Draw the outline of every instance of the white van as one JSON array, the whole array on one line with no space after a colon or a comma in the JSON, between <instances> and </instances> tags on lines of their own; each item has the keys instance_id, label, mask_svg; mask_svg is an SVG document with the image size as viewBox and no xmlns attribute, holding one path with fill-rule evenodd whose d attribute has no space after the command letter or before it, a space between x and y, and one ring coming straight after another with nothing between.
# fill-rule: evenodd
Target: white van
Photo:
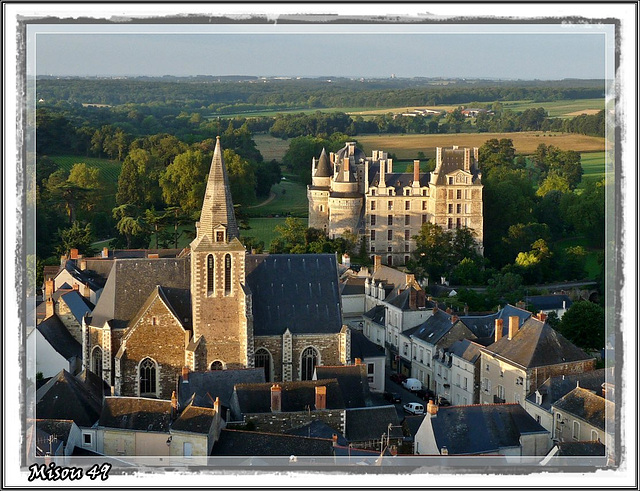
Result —
<instances>
[{"instance_id":1,"label":"white van","mask_svg":"<svg viewBox=\"0 0 640 491\"><path fill-rule=\"evenodd\" d=\"M422 388L422 384L421 383L418 379L414 378L409 378L402 382L402 386L406 389L413 392L420 390Z\"/></svg>"}]
</instances>

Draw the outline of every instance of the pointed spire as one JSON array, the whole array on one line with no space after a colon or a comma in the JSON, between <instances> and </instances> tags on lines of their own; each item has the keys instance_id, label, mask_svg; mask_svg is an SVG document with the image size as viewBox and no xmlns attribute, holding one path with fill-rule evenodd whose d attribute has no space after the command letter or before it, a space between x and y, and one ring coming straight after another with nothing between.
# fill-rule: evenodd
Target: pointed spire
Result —
<instances>
[{"instance_id":1,"label":"pointed spire","mask_svg":"<svg viewBox=\"0 0 640 491\"><path fill-rule=\"evenodd\" d=\"M205 193L199 225L197 232L198 236L207 235L213 240L214 234L213 227L219 224L224 224L227 228L227 241L231 240L235 237L239 237L239 232L235 216L228 178L219 136L218 135L212 160Z\"/></svg>"},{"instance_id":2,"label":"pointed spire","mask_svg":"<svg viewBox=\"0 0 640 491\"><path fill-rule=\"evenodd\" d=\"M328 157L324 148L323 149L319 159L316 172L314 177L330 177L334 174L329 161Z\"/></svg>"}]
</instances>

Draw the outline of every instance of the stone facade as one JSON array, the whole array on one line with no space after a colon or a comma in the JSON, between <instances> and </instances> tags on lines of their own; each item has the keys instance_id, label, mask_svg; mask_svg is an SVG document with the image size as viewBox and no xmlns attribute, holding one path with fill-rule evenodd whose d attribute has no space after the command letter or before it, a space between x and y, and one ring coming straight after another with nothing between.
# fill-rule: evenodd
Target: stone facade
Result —
<instances>
[{"instance_id":1,"label":"stone facade","mask_svg":"<svg viewBox=\"0 0 640 491\"><path fill-rule=\"evenodd\" d=\"M308 186L309 214L309 227L321 229L332 239L350 231L366 241L368 252L383 255L385 265L404 265L416 247L413 237L419 233L423 223L435 223L448 230L466 227L474 232L479 252L483 251L483 223L481 174L478 167L478 148L436 148L436 169L430 174L420 174L420 161L414 161L413 173L393 173L393 161L384 151L373 151L369 158L350 141L340 151L327 157L324 151L318 160L314 158L312 164L312 184Z\"/></svg>"}]
</instances>

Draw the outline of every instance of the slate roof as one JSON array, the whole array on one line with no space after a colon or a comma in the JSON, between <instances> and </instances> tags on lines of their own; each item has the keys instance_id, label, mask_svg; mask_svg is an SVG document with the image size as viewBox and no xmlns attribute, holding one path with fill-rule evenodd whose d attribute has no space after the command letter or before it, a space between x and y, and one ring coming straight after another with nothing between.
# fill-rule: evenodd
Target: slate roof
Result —
<instances>
[{"instance_id":1,"label":"slate roof","mask_svg":"<svg viewBox=\"0 0 640 491\"><path fill-rule=\"evenodd\" d=\"M74 260L67 260L65 263L64 269L68 271L76 280L84 284L88 284L91 290L97 291L104 287L105 283L104 278L88 269L80 270L76 265Z\"/></svg>"},{"instance_id":2,"label":"slate roof","mask_svg":"<svg viewBox=\"0 0 640 491\"><path fill-rule=\"evenodd\" d=\"M111 394L111 389L108 383L90 370L86 369L76 375L77 379L84 383L85 387L93 394L96 399L101 400L105 396Z\"/></svg>"},{"instance_id":3,"label":"slate roof","mask_svg":"<svg viewBox=\"0 0 640 491\"><path fill-rule=\"evenodd\" d=\"M537 310L549 310L568 309L573 303L567 295L561 294L554 295L545 295L529 296L525 297L525 301L533 306Z\"/></svg>"},{"instance_id":4,"label":"slate roof","mask_svg":"<svg viewBox=\"0 0 640 491\"><path fill-rule=\"evenodd\" d=\"M385 356L384 348L372 342L360 331L351 328L351 360L359 358L363 361L368 358L383 357Z\"/></svg>"},{"instance_id":5,"label":"slate roof","mask_svg":"<svg viewBox=\"0 0 640 491\"><path fill-rule=\"evenodd\" d=\"M425 418L424 424L431 424L438 449L446 447L450 455L468 455L498 452L500 448L516 447L520 446L520 437L526 434L549 433L525 411L523 407L516 403L510 404L485 404L462 406L439 407L436 418Z\"/></svg>"},{"instance_id":6,"label":"slate roof","mask_svg":"<svg viewBox=\"0 0 640 491\"><path fill-rule=\"evenodd\" d=\"M246 282L252 294L252 300L254 320L254 336L269 335L281 335L287 328L294 334L329 334L341 332L342 320L336 257L332 254L274 254L246 255Z\"/></svg>"},{"instance_id":7,"label":"slate roof","mask_svg":"<svg viewBox=\"0 0 640 491\"><path fill-rule=\"evenodd\" d=\"M186 432L208 434L215 419L215 412L213 409L200 407L190 404L180 413L179 417L175 420L171 426L171 430Z\"/></svg>"},{"instance_id":8,"label":"slate roof","mask_svg":"<svg viewBox=\"0 0 640 491\"><path fill-rule=\"evenodd\" d=\"M442 162L439 169L436 165L437 176L436 183L438 185L442 185L446 184L446 176L450 173L464 168L464 149L442 148ZM474 172L473 163L472 164L471 174L473 175L472 184L478 184L477 173ZM473 151L472 153L472 159L473 157Z\"/></svg>"},{"instance_id":9,"label":"slate roof","mask_svg":"<svg viewBox=\"0 0 640 491\"><path fill-rule=\"evenodd\" d=\"M413 337L424 341L435 346L458 322L452 325L452 315L438 309L434 314L421 324L402 333L408 338ZM471 337L474 334L469 333Z\"/></svg>"},{"instance_id":10,"label":"slate roof","mask_svg":"<svg viewBox=\"0 0 640 491\"><path fill-rule=\"evenodd\" d=\"M331 440L335 434L337 437L337 445L348 445L348 442L340 432L320 420L315 420L302 426L285 431L285 434L300 436L311 438L321 438Z\"/></svg>"},{"instance_id":11,"label":"slate roof","mask_svg":"<svg viewBox=\"0 0 640 491\"><path fill-rule=\"evenodd\" d=\"M153 399L138 397L114 397L110 396L105 398L102 410L98 424L99 427L112 428L135 431L168 432L171 420L171 401Z\"/></svg>"},{"instance_id":12,"label":"slate roof","mask_svg":"<svg viewBox=\"0 0 640 491\"><path fill-rule=\"evenodd\" d=\"M115 260L113 266L96 307L92 313L91 326L102 326L105 322L114 320L111 324L115 328L124 328L144 303L157 285L162 285L166 292L167 296L180 315L191 317L190 312L191 308L185 304L190 287L190 265L189 258L175 258L171 259L137 259ZM175 300L171 295L175 288Z\"/></svg>"},{"instance_id":13,"label":"slate roof","mask_svg":"<svg viewBox=\"0 0 640 491\"><path fill-rule=\"evenodd\" d=\"M453 355L457 356L462 359L470 363L475 363L479 358L481 353L480 350L482 346L470 340L465 339L457 341L449 347L449 352Z\"/></svg>"},{"instance_id":14,"label":"slate roof","mask_svg":"<svg viewBox=\"0 0 640 491\"><path fill-rule=\"evenodd\" d=\"M377 305L370 310L363 314L365 318L366 317L370 319L379 324L384 326L385 322L385 317L386 307L382 305Z\"/></svg>"},{"instance_id":15,"label":"slate roof","mask_svg":"<svg viewBox=\"0 0 640 491\"><path fill-rule=\"evenodd\" d=\"M68 360L74 357L81 358L82 354L82 345L71 335L66 327L55 313L35 327L44 337L51 346L61 355Z\"/></svg>"},{"instance_id":16,"label":"slate roof","mask_svg":"<svg viewBox=\"0 0 640 491\"><path fill-rule=\"evenodd\" d=\"M556 410L568 413L585 421L594 427L604 431L605 429L605 419L611 424L613 424L615 408L614 403L594 394L588 390L580 387L577 387L554 403L553 406Z\"/></svg>"},{"instance_id":17,"label":"slate roof","mask_svg":"<svg viewBox=\"0 0 640 491\"><path fill-rule=\"evenodd\" d=\"M421 415L410 415L406 416L402 423L403 429L407 433L413 438L414 438L424 419L426 415L425 414Z\"/></svg>"},{"instance_id":18,"label":"slate roof","mask_svg":"<svg viewBox=\"0 0 640 491\"><path fill-rule=\"evenodd\" d=\"M413 172L409 173L385 173L385 182L386 186L395 188L397 196L402 196L402 188L410 186L413 180ZM374 173L370 170L370 184L375 185L380 182L379 165L378 167L378 171ZM425 187L429 185L430 173L420 173L420 186Z\"/></svg>"},{"instance_id":19,"label":"slate roof","mask_svg":"<svg viewBox=\"0 0 640 491\"><path fill-rule=\"evenodd\" d=\"M351 408L368 407L373 405L367 377L367 367L364 363L360 365L340 366L316 366L315 373L319 380L336 379L341 390L345 408Z\"/></svg>"},{"instance_id":20,"label":"slate roof","mask_svg":"<svg viewBox=\"0 0 640 491\"><path fill-rule=\"evenodd\" d=\"M323 148L320 156L318 162L316 172L314 177L331 177L333 174L333 170L331 164L324 148Z\"/></svg>"},{"instance_id":21,"label":"slate roof","mask_svg":"<svg viewBox=\"0 0 640 491\"><path fill-rule=\"evenodd\" d=\"M532 314L528 311L521 309L509 304L507 304L497 312L492 314L481 316L460 316L460 318L471 331L481 340L486 338L490 341L486 344L491 344L494 338L495 324L496 319L503 319L503 336L508 334L508 320L510 316L519 316L521 326Z\"/></svg>"},{"instance_id":22,"label":"slate roof","mask_svg":"<svg viewBox=\"0 0 640 491\"><path fill-rule=\"evenodd\" d=\"M482 350L495 356L495 355L525 368L531 368L592 359L589 355L566 339L546 323L532 317L523 324L513 338L509 340L507 335Z\"/></svg>"},{"instance_id":23,"label":"slate roof","mask_svg":"<svg viewBox=\"0 0 640 491\"><path fill-rule=\"evenodd\" d=\"M336 379L330 380L319 380L288 382L280 382L281 390L281 408L282 412L304 411L309 409L314 410L315 406L315 386L326 386L326 409L341 409L345 407L340 388ZM271 389L272 383L264 383L262 384L239 384L235 386L234 397L237 401L239 409L242 414L259 413L271 413Z\"/></svg>"},{"instance_id":24,"label":"slate roof","mask_svg":"<svg viewBox=\"0 0 640 491\"><path fill-rule=\"evenodd\" d=\"M606 456L606 449L605 445L598 441L574 442L569 441L567 442L560 442L556 443L558 450L557 456L567 457L580 456Z\"/></svg>"},{"instance_id":25,"label":"slate roof","mask_svg":"<svg viewBox=\"0 0 640 491\"><path fill-rule=\"evenodd\" d=\"M363 295L365 291L364 287L366 278L362 277L350 276L340 283L341 296L349 295Z\"/></svg>"},{"instance_id":26,"label":"slate roof","mask_svg":"<svg viewBox=\"0 0 640 491\"><path fill-rule=\"evenodd\" d=\"M387 435L389 424L393 426L399 426L399 419L395 406L391 405L374 407L351 409L346 409L345 426L346 430L345 435L349 442L359 442L371 440L380 440L382 434ZM392 428L390 432L390 438L403 438L403 433L400 427Z\"/></svg>"},{"instance_id":27,"label":"slate roof","mask_svg":"<svg viewBox=\"0 0 640 491\"><path fill-rule=\"evenodd\" d=\"M73 290L64 294L60 297L60 301L64 302L67 305L77 322L81 324L85 314L90 313L94 309L94 305L80 294L78 291Z\"/></svg>"},{"instance_id":28,"label":"slate roof","mask_svg":"<svg viewBox=\"0 0 640 491\"><path fill-rule=\"evenodd\" d=\"M303 456L333 456L333 443L331 439L311 438L289 435L227 429L222 429L219 440L214 444L211 454L213 456L288 456L292 455Z\"/></svg>"},{"instance_id":29,"label":"slate roof","mask_svg":"<svg viewBox=\"0 0 640 491\"><path fill-rule=\"evenodd\" d=\"M202 407L212 408L216 397L220 397L221 406L229 407L235 384L258 383L265 383L265 373L263 369L259 368L253 368L253 369L219 370L196 372L190 372L187 377L188 382L184 382L182 376L179 377L177 385L177 394L179 407L185 407L195 393L194 405Z\"/></svg>"},{"instance_id":30,"label":"slate roof","mask_svg":"<svg viewBox=\"0 0 640 491\"><path fill-rule=\"evenodd\" d=\"M602 385L605 381L606 369L602 369L595 370L577 374L551 377L538 387L537 391L542 395L542 402L541 407L551 412L551 405L576 388L577 384L586 389L595 391L601 395ZM536 391L533 392L527 396L527 400L535 404L536 402Z\"/></svg>"},{"instance_id":31,"label":"slate roof","mask_svg":"<svg viewBox=\"0 0 640 491\"><path fill-rule=\"evenodd\" d=\"M102 406L102 401L93 395L82 382L63 369L57 376L53 377L45 384L36 391L36 418L41 419L72 419L78 426L90 427L99 419Z\"/></svg>"}]
</instances>

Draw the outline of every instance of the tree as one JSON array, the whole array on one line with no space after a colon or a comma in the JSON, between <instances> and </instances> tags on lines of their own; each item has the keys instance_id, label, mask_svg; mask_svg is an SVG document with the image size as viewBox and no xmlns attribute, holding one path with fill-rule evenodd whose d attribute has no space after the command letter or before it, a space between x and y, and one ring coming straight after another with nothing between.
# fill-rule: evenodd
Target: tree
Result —
<instances>
[{"instance_id":1,"label":"tree","mask_svg":"<svg viewBox=\"0 0 640 491\"><path fill-rule=\"evenodd\" d=\"M208 159L201 150L189 150L176 156L172 163L166 169L159 181L165 203L172 206L179 206L187 215L201 209L207 181Z\"/></svg>"},{"instance_id":2,"label":"tree","mask_svg":"<svg viewBox=\"0 0 640 491\"><path fill-rule=\"evenodd\" d=\"M553 191L557 191L561 193L567 193L571 191L571 188L569 182L566 178L558 174L554 171L552 171L547 174L547 176L541 184L536 192L536 195L542 197L546 196L549 192Z\"/></svg>"},{"instance_id":3,"label":"tree","mask_svg":"<svg viewBox=\"0 0 640 491\"><path fill-rule=\"evenodd\" d=\"M479 160L480 164L480 168L483 172L487 173L496 167L506 167L508 168L513 166L515 155L515 149L513 146L513 141L510 139L490 139L481 146L478 151Z\"/></svg>"},{"instance_id":4,"label":"tree","mask_svg":"<svg viewBox=\"0 0 640 491\"><path fill-rule=\"evenodd\" d=\"M567 248L564 252L564 257L562 263L562 270L563 278L570 280L579 280L585 278L585 270L587 253L583 246L573 246Z\"/></svg>"},{"instance_id":5,"label":"tree","mask_svg":"<svg viewBox=\"0 0 640 491\"><path fill-rule=\"evenodd\" d=\"M241 157L231 149L225 149L223 153L228 175L230 188L234 203L244 205L254 202L256 198L256 177L253 168L249 162Z\"/></svg>"},{"instance_id":6,"label":"tree","mask_svg":"<svg viewBox=\"0 0 640 491\"><path fill-rule=\"evenodd\" d=\"M273 254L276 250L281 253L297 253L294 251L301 248L304 250L306 243L306 228L303 221L297 218L287 217L283 225L275 225L275 231L280 235L271 243L269 250Z\"/></svg>"},{"instance_id":7,"label":"tree","mask_svg":"<svg viewBox=\"0 0 640 491\"><path fill-rule=\"evenodd\" d=\"M140 246L147 247L149 242L146 224L134 206L126 204L113 209L113 217L118 220L116 227L119 233L125 236L128 250L133 246Z\"/></svg>"},{"instance_id":8,"label":"tree","mask_svg":"<svg viewBox=\"0 0 640 491\"><path fill-rule=\"evenodd\" d=\"M523 297L522 284L522 277L518 274L510 272L505 273L496 273L488 280L487 293L488 300L492 304L505 300L510 303L514 303Z\"/></svg>"},{"instance_id":9,"label":"tree","mask_svg":"<svg viewBox=\"0 0 640 491\"><path fill-rule=\"evenodd\" d=\"M548 278L550 272L551 260L552 255L546 242L544 239L537 239L531 246L531 250L526 252L520 252L516 258L515 263L522 271L522 275L527 284L539 283Z\"/></svg>"},{"instance_id":10,"label":"tree","mask_svg":"<svg viewBox=\"0 0 640 491\"><path fill-rule=\"evenodd\" d=\"M61 242L58 246L57 251L60 256L66 254L73 248L78 249L79 254L86 255L91 255L95 253L95 249L92 248L92 243L94 239L90 223L83 227L76 221L74 221L71 227L64 229L58 231L60 236Z\"/></svg>"},{"instance_id":11,"label":"tree","mask_svg":"<svg viewBox=\"0 0 640 491\"><path fill-rule=\"evenodd\" d=\"M411 268L418 277L422 277L422 271L437 282L443 276L448 276L451 268L454 262L451 243L452 239L451 234L438 225L427 222L422 225L419 235L413 237L416 241L416 248L413 254L414 262L410 263Z\"/></svg>"},{"instance_id":12,"label":"tree","mask_svg":"<svg viewBox=\"0 0 640 491\"><path fill-rule=\"evenodd\" d=\"M76 219L76 211L79 203L84 202L87 194L86 189L76 185L69 181L67 173L64 170L60 169L52 173L46 181L45 188L48 193L52 203L57 206L63 209L68 219L69 224L73 224Z\"/></svg>"},{"instance_id":13,"label":"tree","mask_svg":"<svg viewBox=\"0 0 640 491\"><path fill-rule=\"evenodd\" d=\"M605 313L603 308L598 305L588 301L578 301L571 306L564 314L558 326L559 332L569 340L578 346L589 351L603 349L605 344Z\"/></svg>"}]
</instances>

